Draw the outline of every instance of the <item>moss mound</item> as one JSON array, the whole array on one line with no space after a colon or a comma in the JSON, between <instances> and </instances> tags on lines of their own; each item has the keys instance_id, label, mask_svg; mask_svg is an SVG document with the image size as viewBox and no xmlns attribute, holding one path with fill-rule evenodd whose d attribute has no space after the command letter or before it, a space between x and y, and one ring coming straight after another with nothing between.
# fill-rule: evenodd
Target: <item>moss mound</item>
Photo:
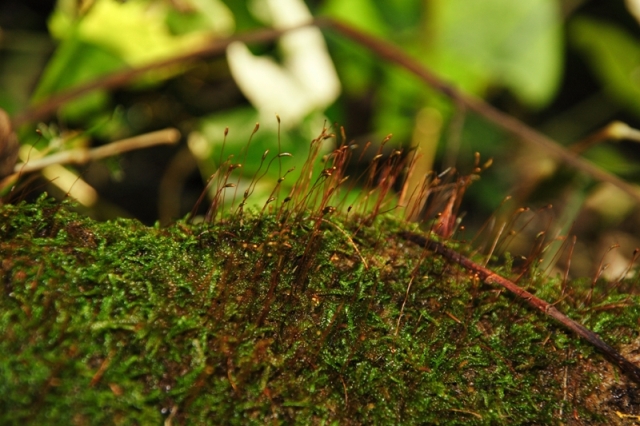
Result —
<instances>
[{"instance_id":1,"label":"moss mound","mask_svg":"<svg viewBox=\"0 0 640 426\"><path fill-rule=\"evenodd\" d=\"M381 216L372 227L338 217L285 219L270 215L256 215L206 226L175 225L164 229L146 227L132 220L97 223L71 212L68 206L42 198L35 204L6 205L0 209L0 254L3 278L0 288L0 423L89 424L299 423L304 424L525 424L625 422L640 412L639 391L587 345L514 299L469 277L466 273L423 250L392 238L396 230L409 226ZM640 318L639 297L630 293L634 283L625 283L594 306L580 309L580 289L589 284L571 283L575 293L558 304L567 314L591 327L633 360ZM551 300L559 294L560 282L533 277L527 288Z\"/></svg>"}]
</instances>

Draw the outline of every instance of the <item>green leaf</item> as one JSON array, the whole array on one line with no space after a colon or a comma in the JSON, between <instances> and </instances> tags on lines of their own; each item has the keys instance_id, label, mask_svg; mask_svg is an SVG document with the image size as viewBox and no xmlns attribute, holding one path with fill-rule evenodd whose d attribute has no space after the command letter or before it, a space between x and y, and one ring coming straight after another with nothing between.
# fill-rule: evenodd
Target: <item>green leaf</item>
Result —
<instances>
[{"instance_id":1,"label":"green leaf","mask_svg":"<svg viewBox=\"0 0 640 426\"><path fill-rule=\"evenodd\" d=\"M575 18L570 27L570 35L572 44L586 57L594 71L601 81L607 93L635 114L640 114L640 81L638 72L640 64L640 44L638 40L620 28L604 22L586 18Z\"/></svg>"},{"instance_id":2,"label":"green leaf","mask_svg":"<svg viewBox=\"0 0 640 426\"><path fill-rule=\"evenodd\" d=\"M385 18L385 22L392 27L394 34L408 34L415 33L415 31L424 21L422 10L424 7L424 0L398 0L394 1L382 0L372 0L379 12L378 13Z\"/></svg>"},{"instance_id":3,"label":"green leaf","mask_svg":"<svg viewBox=\"0 0 640 426\"><path fill-rule=\"evenodd\" d=\"M50 31L58 38L67 39L76 37L82 41L99 46L119 57L129 64L137 66L197 48L210 39L210 32L202 31L173 36L166 22L169 8L149 1L129 1L124 3L108 0L97 0L81 19L74 20L60 9L56 10L50 20Z\"/></svg>"},{"instance_id":4,"label":"green leaf","mask_svg":"<svg viewBox=\"0 0 640 426\"><path fill-rule=\"evenodd\" d=\"M121 59L109 52L97 46L82 42L73 37L61 43L44 70L42 77L33 95L33 100L38 101L66 89L94 79L125 66ZM107 100L106 94L102 91L95 91L64 106L62 113L67 119L77 119L104 106Z\"/></svg>"},{"instance_id":5,"label":"green leaf","mask_svg":"<svg viewBox=\"0 0 640 426\"><path fill-rule=\"evenodd\" d=\"M638 173L640 170L640 165L633 159L621 152L616 146L608 145L596 145L587 152L585 153L585 157L589 159L601 168L613 174L626 175L630 175Z\"/></svg>"},{"instance_id":6,"label":"green leaf","mask_svg":"<svg viewBox=\"0 0 640 426\"><path fill-rule=\"evenodd\" d=\"M428 88L416 77L402 69L394 68L386 68L376 95L376 100L374 104L374 124L377 136L382 137L391 132L393 136L394 143L402 143L410 140L414 128L415 112L423 107L430 92Z\"/></svg>"},{"instance_id":7,"label":"green leaf","mask_svg":"<svg viewBox=\"0 0 640 426\"><path fill-rule=\"evenodd\" d=\"M376 76L375 69L380 60L366 49L357 43L340 37L330 44L332 56L345 91L355 96L362 96L376 84L375 80ZM370 0L355 0L351 1L335 0L329 0L322 6L321 13L348 23L366 32L385 38L390 34L390 29L380 10Z\"/></svg>"},{"instance_id":8,"label":"green leaf","mask_svg":"<svg viewBox=\"0 0 640 426\"><path fill-rule=\"evenodd\" d=\"M434 49L438 55L447 57L448 68L438 70L448 75L460 73L459 68L472 70L481 80L483 74L489 77L491 84L508 88L524 103L532 107L540 107L549 102L556 90L561 72L561 51L562 39L560 14L556 0L534 0L524 1L502 0L441 0L434 8L433 30L435 34Z\"/></svg>"},{"instance_id":9,"label":"green leaf","mask_svg":"<svg viewBox=\"0 0 640 426\"><path fill-rule=\"evenodd\" d=\"M328 0L325 4L322 10L323 13L339 19L369 33L384 37L388 35L389 29L379 10L368 0L352 0L348 1L340 0Z\"/></svg>"},{"instance_id":10,"label":"green leaf","mask_svg":"<svg viewBox=\"0 0 640 426\"><path fill-rule=\"evenodd\" d=\"M318 136L322 128L322 119L316 116L308 117L298 128L282 131L278 137L275 117L272 123L262 123L258 131L251 135L260 117L254 108L238 108L230 111L214 114L201 120L198 132L193 134L189 140L189 147L198 161L201 173L205 179L215 172L220 165L220 160L224 161L233 156L230 162L234 164L241 163L242 167L234 172L231 182L235 182L239 175L247 183L255 176L262 176L250 200L251 205L263 205L276 185L277 181L287 170L294 168L281 184L282 193L287 193L298 178L308 155L311 141ZM317 160L314 164L314 179L318 177L323 165ZM323 144L319 154L321 156L329 152L332 147L328 142ZM277 159L278 149L291 155ZM224 138L225 128L229 128L228 135ZM239 194L245 190L241 183ZM268 150L268 154L263 161L263 154Z\"/></svg>"},{"instance_id":11,"label":"green leaf","mask_svg":"<svg viewBox=\"0 0 640 426\"><path fill-rule=\"evenodd\" d=\"M81 41L75 37L70 37L59 45L45 69L33 96L33 100L39 100L49 95L70 87L80 82L86 81L97 76L104 75L126 65L117 56L99 47Z\"/></svg>"},{"instance_id":12,"label":"green leaf","mask_svg":"<svg viewBox=\"0 0 640 426\"><path fill-rule=\"evenodd\" d=\"M172 34L168 24L172 18L167 16L172 9L165 5L142 0L121 3L109 0L98 0L82 13L61 1L49 20L50 33L62 41L46 68L33 97L33 101L38 101L62 90L88 82L128 66L138 66L197 48L216 31L228 30L233 18L220 12L218 22L210 15L213 5L199 15L203 20L203 27L181 35ZM76 119L103 108L108 100L107 93L96 91L65 106L62 113L69 119ZM171 76L181 68L177 67L160 69L146 74L138 83L155 83ZM216 3L217 10L226 11L225 5Z\"/></svg>"}]
</instances>

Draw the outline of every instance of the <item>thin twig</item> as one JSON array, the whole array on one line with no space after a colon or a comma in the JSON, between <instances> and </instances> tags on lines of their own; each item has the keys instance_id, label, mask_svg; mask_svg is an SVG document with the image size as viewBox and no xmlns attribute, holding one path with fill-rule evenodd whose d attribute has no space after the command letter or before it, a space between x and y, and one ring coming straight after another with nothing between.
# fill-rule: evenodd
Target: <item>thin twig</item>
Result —
<instances>
[{"instance_id":1,"label":"thin twig","mask_svg":"<svg viewBox=\"0 0 640 426\"><path fill-rule=\"evenodd\" d=\"M62 105L80 96L96 90L110 90L127 85L137 78L150 71L167 67L174 65L188 63L200 58L220 55L224 53L229 45L237 41L247 43L263 43L275 40L285 33L291 31L312 25L313 21L305 24L285 29L265 29L255 30L232 37L213 41L204 47L176 56L158 61L136 68L122 70L96 79L51 96L42 102L32 106L12 118L12 124L14 128L26 123L42 120L52 115Z\"/></svg>"},{"instance_id":2,"label":"thin twig","mask_svg":"<svg viewBox=\"0 0 640 426\"><path fill-rule=\"evenodd\" d=\"M588 174L598 180L611 183L626 192L638 202L640 202L640 190L621 179L599 168L590 162L580 157L576 153L566 149L556 142L535 130L516 118L500 111L484 101L466 95L428 70L418 61L405 53L396 46L384 40L374 37L346 24L330 18L320 18L315 21L317 26L331 28L346 37L371 50L381 57L397 64L415 75L434 89L469 109L473 111L526 142L536 145L549 155L571 166Z\"/></svg>"},{"instance_id":3,"label":"thin twig","mask_svg":"<svg viewBox=\"0 0 640 426\"><path fill-rule=\"evenodd\" d=\"M175 144L180 138L180 132L173 127L117 141L92 149L83 148L64 151L24 163L15 164L14 173L27 173L39 170L54 164L81 164L121 154L128 151L147 148L153 146L167 144Z\"/></svg>"},{"instance_id":4,"label":"thin twig","mask_svg":"<svg viewBox=\"0 0 640 426\"><path fill-rule=\"evenodd\" d=\"M188 53L133 69L117 72L71 89L56 95L14 117L12 123L14 128L24 123L43 119L51 115L63 104L82 95L98 89L112 89L126 85L136 78L151 70L177 64L190 62L198 58L221 55L231 43L238 41L249 43L261 43L275 40L287 32L313 25L322 28L330 28L376 53L381 57L397 64L417 76L435 90L447 96L466 108L475 112L526 142L536 145L548 154L585 173L600 181L608 182L618 187L640 203L640 190L616 176L601 169L515 118L498 110L484 101L466 95L428 70L419 62L403 52L399 48L384 40L371 36L349 25L330 18L318 18L305 24L286 29L263 29L253 31L222 40L217 40L206 46Z\"/></svg>"},{"instance_id":5,"label":"thin twig","mask_svg":"<svg viewBox=\"0 0 640 426\"><path fill-rule=\"evenodd\" d=\"M399 236L404 239L434 252L453 262L458 264L474 274L487 283L500 285L531 306L550 316L594 346L632 380L640 385L640 368L632 363L617 351L602 340L600 336L579 323L569 318L552 305L530 293L509 280L476 263L442 244L422 235L411 232L400 232Z\"/></svg>"}]
</instances>

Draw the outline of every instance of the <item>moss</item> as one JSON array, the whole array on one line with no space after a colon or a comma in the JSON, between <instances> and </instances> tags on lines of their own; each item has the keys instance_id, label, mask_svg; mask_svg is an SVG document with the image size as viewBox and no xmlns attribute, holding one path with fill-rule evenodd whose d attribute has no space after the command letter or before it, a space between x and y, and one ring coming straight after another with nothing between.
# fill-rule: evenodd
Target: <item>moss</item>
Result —
<instances>
[{"instance_id":1,"label":"moss","mask_svg":"<svg viewBox=\"0 0 640 426\"><path fill-rule=\"evenodd\" d=\"M42 198L35 204L5 205L0 212L0 253L3 275L0 291L0 423L111 424L208 423L243 424L255 423L510 424L595 423L616 421L615 411L638 415L640 402L631 397L639 388L623 379L592 348L511 297L468 277L463 271L424 251L391 238L395 231L410 226L381 215L372 226L338 216L308 217L285 222L273 215L245 214L243 219L196 226L179 223L165 229L149 228L129 219L100 224L72 213L67 205ZM569 284L573 294L556 305L574 318L582 320L616 346L637 342L640 307L631 281L583 306L589 284ZM533 275L526 286L552 300L560 297L561 283Z\"/></svg>"}]
</instances>

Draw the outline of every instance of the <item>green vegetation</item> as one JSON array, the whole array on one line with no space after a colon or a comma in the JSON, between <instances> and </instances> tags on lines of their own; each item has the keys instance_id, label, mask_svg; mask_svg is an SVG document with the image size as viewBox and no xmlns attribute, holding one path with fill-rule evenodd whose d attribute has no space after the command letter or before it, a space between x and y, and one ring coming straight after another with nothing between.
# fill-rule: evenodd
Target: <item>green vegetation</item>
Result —
<instances>
[{"instance_id":1,"label":"green vegetation","mask_svg":"<svg viewBox=\"0 0 640 426\"><path fill-rule=\"evenodd\" d=\"M615 410L629 411L621 405L638 387L627 383L593 349L514 299L468 277L466 273L422 250L397 241L390 236L408 226L384 215L368 227L354 217L299 215L286 221L271 215L245 214L243 220L216 221L214 225L190 225L180 222L165 229L150 228L129 219L99 224L70 211L70 205L43 197L33 204L5 205L0 212L0 254L4 275L0 305L0 388L3 424L23 422L58 424L157 424L164 420L180 423L215 421L230 424L265 423L341 423L546 424L569 421L576 416L584 422L616 422ZM579 308L591 284L571 283L571 295L557 305L576 319L581 318L617 347L637 338L640 296L625 295L634 285L627 282L592 308ZM552 299L559 295L561 282L531 276L529 289Z\"/></svg>"},{"instance_id":2,"label":"green vegetation","mask_svg":"<svg viewBox=\"0 0 640 426\"><path fill-rule=\"evenodd\" d=\"M631 2L600 6L594 1L536 0L489 0L469 6L464 0L386 2L375 0L310 0L59 1L47 12L10 0L0 13L0 136L0 424L436 424L614 424L640 420L640 388L586 343L516 297L469 274L457 265L398 237L402 231L424 232L520 285L594 331L630 361L640 366L640 278L630 271L638 258L640 160L637 153L640 82L637 77L640 42L633 36L640 14ZM462 199L468 185L482 171L483 177ZM128 151L170 142L137 155ZM462 177L453 167L474 174Z\"/></svg>"}]
</instances>

